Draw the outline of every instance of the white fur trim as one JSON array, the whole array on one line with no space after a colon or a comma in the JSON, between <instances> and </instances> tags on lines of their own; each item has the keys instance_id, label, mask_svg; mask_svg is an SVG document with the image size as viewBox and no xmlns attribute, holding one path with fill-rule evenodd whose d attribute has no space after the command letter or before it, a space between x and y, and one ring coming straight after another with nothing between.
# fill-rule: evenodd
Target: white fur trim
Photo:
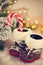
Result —
<instances>
[{"instance_id":1,"label":"white fur trim","mask_svg":"<svg viewBox=\"0 0 43 65\"><path fill-rule=\"evenodd\" d=\"M25 32L22 32L18 31L18 29L19 28L15 29L12 35L12 40L14 41L18 41L25 40L25 38L27 35L28 34L29 34L33 31L29 30L31 29L23 28L29 31Z\"/></svg>"},{"instance_id":2,"label":"white fur trim","mask_svg":"<svg viewBox=\"0 0 43 65\"><path fill-rule=\"evenodd\" d=\"M31 48L37 48L35 49L43 48L43 39L37 40L30 37L30 36L31 34L35 34L37 33L32 33L30 34L28 34L25 39L25 41L28 47ZM37 35L43 36L39 34L38 34Z\"/></svg>"}]
</instances>

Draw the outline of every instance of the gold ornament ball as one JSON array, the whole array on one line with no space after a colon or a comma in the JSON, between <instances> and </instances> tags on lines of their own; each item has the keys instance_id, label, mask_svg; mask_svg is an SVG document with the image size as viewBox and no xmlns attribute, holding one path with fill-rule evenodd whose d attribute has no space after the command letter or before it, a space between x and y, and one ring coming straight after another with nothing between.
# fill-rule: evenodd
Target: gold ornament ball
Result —
<instances>
[{"instance_id":1,"label":"gold ornament ball","mask_svg":"<svg viewBox=\"0 0 43 65\"><path fill-rule=\"evenodd\" d=\"M40 28L40 32L41 30L43 33L43 26L41 26Z\"/></svg>"},{"instance_id":2,"label":"gold ornament ball","mask_svg":"<svg viewBox=\"0 0 43 65\"><path fill-rule=\"evenodd\" d=\"M12 1L10 1L10 4L12 4Z\"/></svg>"},{"instance_id":3,"label":"gold ornament ball","mask_svg":"<svg viewBox=\"0 0 43 65\"><path fill-rule=\"evenodd\" d=\"M10 12L11 11L7 11L8 15Z\"/></svg>"},{"instance_id":4,"label":"gold ornament ball","mask_svg":"<svg viewBox=\"0 0 43 65\"><path fill-rule=\"evenodd\" d=\"M32 29L36 29L36 25L32 25L31 27Z\"/></svg>"},{"instance_id":5,"label":"gold ornament ball","mask_svg":"<svg viewBox=\"0 0 43 65\"><path fill-rule=\"evenodd\" d=\"M3 11L3 13L6 13L6 11Z\"/></svg>"}]
</instances>

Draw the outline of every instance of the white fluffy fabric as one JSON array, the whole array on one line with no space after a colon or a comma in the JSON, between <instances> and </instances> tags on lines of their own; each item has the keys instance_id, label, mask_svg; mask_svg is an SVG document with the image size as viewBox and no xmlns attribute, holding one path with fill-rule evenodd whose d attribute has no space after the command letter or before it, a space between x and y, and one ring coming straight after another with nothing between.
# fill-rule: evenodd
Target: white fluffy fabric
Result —
<instances>
[{"instance_id":1,"label":"white fluffy fabric","mask_svg":"<svg viewBox=\"0 0 43 65\"><path fill-rule=\"evenodd\" d=\"M1 52L0 50L0 65L21 65L19 64L24 65L43 65L43 54L42 52L42 57L38 60L32 63L26 63L20 60L20 58L14 57L10 55L9 56L9 52L8 48L5 48L4 51Z\"/></svg>"},{"instance_id":2,"label":"white fluffy fabric","mask_svg":"<svg viewBox=\"0 0 43 65\"><path fill-rule=\"evenodd\" d=\"M18 27L17 29L15 29L12 35L11 39L14 41L18 41L25 40L25 37L29 34L33 32L29 29L25 28L23 28L29 31L23 32L18 31Z\"/></svg>"},{"instance_id":3,"label":"white fluffy fabric","mask_svg":"<svg viewBox=\"0 0 43 65\"><path fill-rule=\"evenodd\" d=\"M14 59L13 56L9 55L9 51L8 48L4 48L6 49L4 51L0 51L0 61L1 65L14 65L15 62L14 61L15 57ZM12 60L12 58L13 58L13 59Z\"/></svg>"},{"instance_id":4,"label":"white fluffy fabric","mask_svg":"<svg viewBox=\"0 0 43 65\"><path fill-rule=\"evenodd\" d=\"M30 48L34 48L38 49L39 48L43 48L43 39L37 40L30 37L31 33L29 36L29 33L26 37L25 41L28 47ZM37 34L38 35L42 36L43 35ZM31 34L35 34L37 33L33 33Z\"/></svg>"}]
</instances>

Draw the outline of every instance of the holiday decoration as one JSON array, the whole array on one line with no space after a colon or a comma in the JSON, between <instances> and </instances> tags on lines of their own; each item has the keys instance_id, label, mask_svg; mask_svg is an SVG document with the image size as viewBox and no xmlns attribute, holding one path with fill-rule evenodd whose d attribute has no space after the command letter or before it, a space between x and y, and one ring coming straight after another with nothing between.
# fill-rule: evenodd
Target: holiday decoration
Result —
<instances>
[{"instance_id":1,"label":"holiday decoration","mask_svg":"<svg viewBox=\"0 0 43 65\"><path fill-rule=\"evenodd\" d=\"M12 32L11 33L11 29L8 25L7 27L4 21L3 23L3 19L0 23L0 40L5 40L9 38ZM9 32L10 32L10 33L9 34Z\"/></svg>"},{"instance_id":2,"label":"holiday decoration","mask_svg":"<svg viewBox=\"0 0 43 65\"><path fill-rule=\"evenodd\" d=\"M26 28L29 28L30 26L29 22L26 22Z\"/></svg>"},{"instance_id":3,"label":"holiday decoration","mask_svg":"<svg viewBox=\"0 0 43 65\"><path fill-rule=\"evenodd\" d=\"M8 16L8 15L11 11L8 10L11 9L13 3L14 4L19 0L1 0L0 3L0 17L5 16L5 17Z\"/></svg>"},{"instance_id":4,"label":"holiday decoration","mask_svg":"<svg viewBox=\"0 0 43 65\"><path fill-rule=\"evenodd\" d=\"M36 25L32 25L31 28L32 30L36 29L37 26Z\"/></svg>"},{"instance_id":5,"label":"holiday decoration","mask_svg":"<svg viewBox=\"0 0 43 65\"><path fill-rule=\"evenodd\" d=\"M21 16L22 15L17 14L19 13L11 12L13 13L9 14L8 18L6 20L6 24L10 26L12 26L11 21L12 18L15 17L19 20L17 21L19 24L19 28L15 29L12 34L12 40L15 41L20 40L24 40L26 35L29 33L29 34L33 31L29 30L31 29L23 28L23 20ZM14 34L15 34L15 35L14 36Z\"/></svg>"},{"instance_id":6,"label":"holiday decoration","mask_svg":"<svg viewBox=\"0 0 43 65\"><path fill-rule=\"evenodd\" d=\"M1 50L2 52L4 49L5 46L6 49L6 47L10 50L8 51L8 50L5 49L6 51L5 51L4 52L5 56L3 54L3 52L1 54L1 52L0 53L0 58L3 58L2 59L2 62L3 60L5 64L3 65L7 64L6 65L8 64L5 63L5 61L6 59L6 63L8 61L10 60L8 59L11 59L11 56L20 58L20 60L24 62L29 63L33 62L39 59L40 59L43 47L43 35L40 35L43 33L43 23L42 25L39 23L40 21L39 22L37 17L36 21L32 16L32 18L28 15L32 14L29 12L30 10L24 7L22 8L16 9L15 10L16 6L13 7L13 5L19 0L0 0L0 52ZM4 57L6 58L8 54L9 56L10 55L9 58L5 59L5 60L4 61L4 58ZM10 63L11 61L12 63L12 60L8 63L10 64L7 65L14 65L15 64ZM9 51L8 52L9 52L9 54L5 53L6 52ZM38 34L37 31L40 33L42 33L40 34ZM35 30L36 33L34 33ZM1 56L1 55L2 54L2 57Z\"/></svg>"},{"instance_id":7,"label":"holiday decoration","mask_svg":"<svg viewBox=\"0 0 43 65\"><path fill-rule=\"evenodd\" d=\"M2 14L0 14L0 17L2 17L2 15L6 17L6 16L8 16L9 13L11 13L12 11L15 11L16 13L19 13L22 17L23 18L23 27L26 27L26 28L31 28L31 30L37 30L38 29L38 32L40 30L40 32L39 33L41 32L42 34L43 32L41 31L42 29L41 30L38 28L41 27L41 26L38 20L31 19L31 17L30 18L28 13L29 13L29 9L25 8L25 7L18 9L11 10L11 8L14 1L9 1L10 5L9 5L7 10L4 10ZM33 21L31 22L31 21ZM16 1L15 1L16 2ZM33 23L32 23L33 22ZM43 26L43 25L42 25Z\"/></svg>"},{"instance_id":8,"label":"holiday decoration","mask_svg":"<svg viewBox=\"0 0 43 65\"><path fill-rule=\"evenodd\" d=\"M35 20L35 24L39 25L37 24L39 23L38 20Z\"/></svg>"},{"instance_id":9,"label":"holiday decoration","mask_svg":"<svg viewBox=\"0 0 43 65\"><path fill-rule=\"evenodd\" d=\"M29 18L29 14L27 13L29 13L29 9L28 9L24 7L19 9L14 9L14 11L18 13L22 16L23 20L23 27L28 28L29 28L33 31L37 31L35 30L40 31L39 33L43 33L43 32L41 32L40 28L38 27L42 27L41 26L40 22L36 19L36 20L31 18L30 16ZM42 24L42 26L43 26L43 25Z\"/></svg>"},{"instance_id":10,"label":"holiday decoration","mask_svg":"<svg viewBox=\"0 0 43 65\"><path fill-rule=\"evenodd\" d=\"M13 11L10 15L9 13L8 19L7 17L6 22L9 26L10 24L11 26L10 21L13 17L17 17L18 18L19 26L18 30L21 31L22 31L23 27L23 22L22 17L18 14L14 12Z\"/></svg>"},{"instance_id":11,"label":"holiday decoration","mask_svg":"<svg viewBox=\"0 0 43 65\"><path fill-rule=\"evenodd\" d=\"M23 8L19 8L21 9L15 9L15 11L21 15L23 19L23 24L24 26L23 27L29 28L33 31L34 31L38 30L37 31L42 34L43 33L40 29L39 27L41 27L43 27L43 24L42 25L42 26L41 26L40 21L39 22L37 18L36 20L31 18L30 16L29 18L29 14L27 13L29 13L29 9ZM39 31L40 31L41 32L39 32Z\"/></svg>"},{"instance_id":12,"label":"holiday decoration","mask_svg":"<svg viewBox=\"0 0 43 65\"><path fill-rule=\"evenodd\" d=\"M11 28L7 26L3 27L5 28L2 28L1 32L2 38L2 40L5 40L10 38L12 31L11 33ZM10 33L9 34L9 32L10 32Z\"/></svg>"},{"instance_id":13,"label":"holiday decoration","mask_svg":"<svg viewBox=\"0 0 43 65\"><path fill-rule=\"evenodd\" d=\"M43 26L39 26L40 31L43 32Z\"/></svg>"},{"instance_id":14,"label":"holiday decoration","mask_svg":"<svg viewBox=\"0 0 43 65\"><path fill-rule=\"evenodd\" d=\"M29 11L27 8L23 7L23 8L13 10L15 11L21 15L23 19L23 21L24 27L29 28L30 26L29 21L30 23L30 18L28 14L28 10Z\"/></svg>"}]
</instances>

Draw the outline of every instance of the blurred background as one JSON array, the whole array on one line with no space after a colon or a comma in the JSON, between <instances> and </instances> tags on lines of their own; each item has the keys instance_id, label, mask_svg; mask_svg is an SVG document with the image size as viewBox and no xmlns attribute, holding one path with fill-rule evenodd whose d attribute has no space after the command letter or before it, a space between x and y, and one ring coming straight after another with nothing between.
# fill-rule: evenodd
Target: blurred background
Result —
<instances>
[{"instance_id":1,"label":"blurred background","mask_svg":"<svg viewBox=\"0 0 43 65\"><path fill-rule=\"evenodd\" d=\"M21 15L22 15L24 22L24 26L28 28L30 27L33 31L40 32L40 30L43 35L43 0L0 0L0 14L3 13L2 17L3 15L4 17L4 14L10 15L9 14L14 11L20 14ZM5 15L5 17L6 17L6 16ZM26 24L25 25L25 23L26 23ZM37 29L36 30L36 28L37 28Z\"/></svg>"}]
</instances>

